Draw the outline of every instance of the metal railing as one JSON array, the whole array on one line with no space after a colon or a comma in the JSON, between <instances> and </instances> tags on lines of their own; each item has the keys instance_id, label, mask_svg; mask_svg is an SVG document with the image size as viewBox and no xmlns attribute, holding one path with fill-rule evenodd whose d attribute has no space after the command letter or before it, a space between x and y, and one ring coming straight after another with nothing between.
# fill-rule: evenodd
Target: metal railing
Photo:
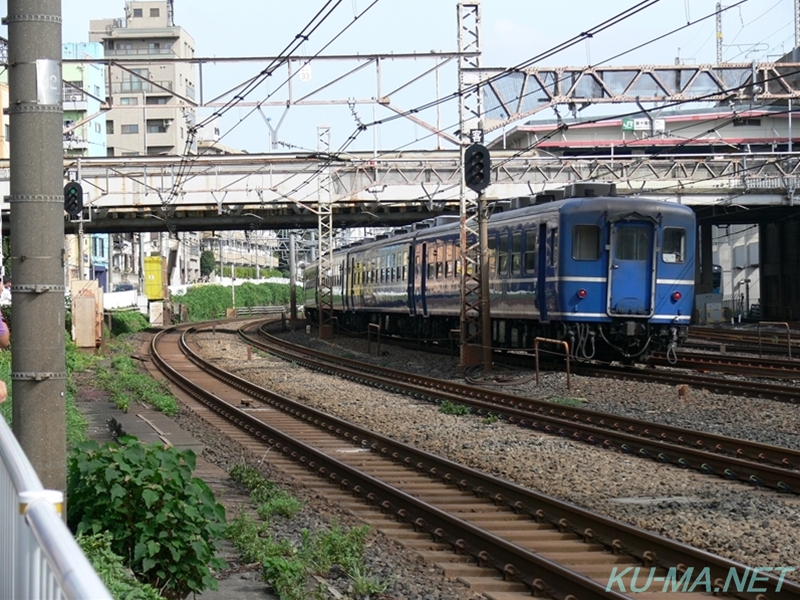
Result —
<instances>
[{"instance_id":1,"label":"metal railing","mask_svg":"<svg viewBox=\"0 0 800 600\"><path fill-rule=\"evenodd\" d=\"M63 495L60 491L45 490L31 465L4 419L0 416L0 557L0 598L23 600L113 600L111 595L81 550L60 516L63 504Z\"/></svg>"}]
</instances>

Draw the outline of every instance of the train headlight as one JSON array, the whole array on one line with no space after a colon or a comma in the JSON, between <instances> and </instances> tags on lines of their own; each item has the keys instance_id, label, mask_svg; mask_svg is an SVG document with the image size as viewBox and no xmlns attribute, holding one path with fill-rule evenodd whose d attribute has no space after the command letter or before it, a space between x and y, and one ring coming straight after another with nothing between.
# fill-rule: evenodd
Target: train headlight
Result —
<instances>
[{"instance_id":1,"label":"train headlight","mask_svg":"<svg viewBox=\"0 0 800 600\"><path fill-rule=\"evenodd\" d=\"M585 298L587 295L587 291L584 289L579 289L577 293L578 298L581 299Z\"/></svg>"},{"instance_id":2,"label":"train headlight","mask_svg":"<svg viewBox=\"0 0 800 600\"><path fill-rule=\"evenodd\" d=\"M678 291L677 291L672 294L672 300L676 302L678 301L682 298L682 294Z\"/></svg>"}]
</instances>

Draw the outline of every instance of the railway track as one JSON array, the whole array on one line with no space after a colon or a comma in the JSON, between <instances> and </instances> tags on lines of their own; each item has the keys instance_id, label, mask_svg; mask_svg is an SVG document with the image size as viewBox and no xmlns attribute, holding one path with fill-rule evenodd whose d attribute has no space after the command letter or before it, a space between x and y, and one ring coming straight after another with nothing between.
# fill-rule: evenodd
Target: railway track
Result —
<instances>
[{"instance_id":1,"label":"railway track","mask_svg":"<svg viewBox=\"0 0 800 600\"><path fill-rule=\"evenodd\" d=\"M770 359L690 352L682 350L677 353L677 361L673 363L669 362L664 354L658 354L651 357L648 363L649 365L717 372L744 376L774 379L800 379L800 360Z\"/></svg>"},{"instance_id":2,"label":"railway track","mask_svg":"<svg viewBox=\"0 0 800 600\"><path fill-rule=\"evenodd\" d=\"M296 362L359 382L437 402L444 400L467 405L480 414L498 414L509 422L610 449L614 449L667 463L786 492L800 493L800 452L733 438L599 412L583 408L568 407L541 400L530 399L470 385L446 381L372 365L294 345L269 334L261 327L256 336L254 328L237 330L241 338L254 346Z\"/></svg>"},{"instance_id":3,"label":"railway track","mask_svg":"<svg viewBox=\"0 0 800 600\"><path fill-rule=\"evenodd\" d=\"M270 457L331 498L358 512L373 508L366 518L370 523L448 569L494 600L529 597L533 593L571 600L633 597L618 590L630 588L637 565L667 587L686 575L694 583L690 568L702 578L699 590L721 588L734 580L747 583L749 568L470 469L352 425L272 393L206 363L193 352L187 338L190 327L168 329L154 337L151 348L154 364L199 404L191 408L240 441L263 444L259 454L271 448ZM739 584L735 596L752 600L779 598L800 599L800 585L760 572L758 582L768 591L748 591L748 585ZM710 596L698 590L679 594L685 600ZM433 551L453 551L449 560ZM666 600L678 597L677 593L658 596ZM476 564L464 563L466 556Z\"/></svg>"}]
</instances>

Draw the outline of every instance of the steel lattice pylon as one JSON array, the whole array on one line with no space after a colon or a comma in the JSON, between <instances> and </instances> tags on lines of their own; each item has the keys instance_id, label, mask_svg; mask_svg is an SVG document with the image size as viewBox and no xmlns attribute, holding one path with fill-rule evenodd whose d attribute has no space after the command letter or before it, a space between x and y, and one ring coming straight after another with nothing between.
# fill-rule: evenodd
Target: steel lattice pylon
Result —
<instances>
[{"instance_id":1,"label":"steel lattice pylon","mask_svg":"<svg viewBox=\"0 0 800 600\"><path fill-rule=\"evenodd\" d=\"M460 321L461 363L466 364L474 362L468 354L469 348L483 342L481 316L480 240L478 218L479 214L478 199L466 189L464 179L463 150L469 143L483 141L470 136L471 129L479 133L482 126L482 102L479 84L480 53L481 49L480 28L480 3L474 2L458 4L458 50L462 54L459 60L459 114L461 147L460 166L461 175L460 180L461 254L461 316Z\"/></svg>"},{"instance_id":2,"label":"steel lattice pylon","mask_svg":"<svg viewBox=\"0 0 800 600\"><path fill-rule=\"evenodd\" d=\"M319 267L317 275L318 305L320 318L319 331L320 338L329 338L333 336L333 282L334 278L333 245L333 217L330 178L330 166L326 165L318 177L318 221L319 243ZM322 156L327 156L330 152L330 127L320 125L317 129L318 139L318 150Z\"/></svg>"}]
</instances>

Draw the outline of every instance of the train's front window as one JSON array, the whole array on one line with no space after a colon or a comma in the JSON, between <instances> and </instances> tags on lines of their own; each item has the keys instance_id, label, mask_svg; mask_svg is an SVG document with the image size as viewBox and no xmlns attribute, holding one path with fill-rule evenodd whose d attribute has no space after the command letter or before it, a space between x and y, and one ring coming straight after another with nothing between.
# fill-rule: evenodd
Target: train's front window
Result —
<instances>
[{"instance_id":1,"label":"train's front window","mask_svg":"<svg viewBox=\"0 0 800 600\"><path fill-rule=\"evenodd\" d=\"M663 263L684 263L686 255L685 249L686 243L686 233L685 229L672 227L663 229L662 256Z\"/></svg>"},{"instance_id":2,"label":"train's front window","mask_svg":"<svg viewBox=\"0 0 800 600\"><path fill-rule=\"evenodd\" d=\"M621 227L617 228L615 257L620 260L634 260L638 261L647 260L650 250L650 239L648 227Z\"/></svg>"}]
</instances>

